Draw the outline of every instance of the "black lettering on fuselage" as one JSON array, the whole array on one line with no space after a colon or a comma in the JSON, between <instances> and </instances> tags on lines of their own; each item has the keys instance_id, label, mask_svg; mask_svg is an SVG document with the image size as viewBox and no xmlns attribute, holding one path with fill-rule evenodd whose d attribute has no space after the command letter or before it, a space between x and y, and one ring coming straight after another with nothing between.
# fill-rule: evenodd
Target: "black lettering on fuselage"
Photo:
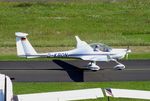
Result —
<instances>
[{"instance_id":1,"label":"black lettering on fuselage","mask_svg":"<svg viewBox=\"0 0 150 101\"><path fill-rule=\"evenodd\" d=\"M68 53L48 53L48 57L68 57Z\"/></svg>"},{"instance_id":2,"label":"black lettering on fuselage","mask_svg":"<svg viewBox=\"0 0 150 101\"><path fill-rule=\"evenodd\" d=\"M66 53L56 53L55 52L54 57L68 57L68 54Z\"/></svg>"}]
</instances>

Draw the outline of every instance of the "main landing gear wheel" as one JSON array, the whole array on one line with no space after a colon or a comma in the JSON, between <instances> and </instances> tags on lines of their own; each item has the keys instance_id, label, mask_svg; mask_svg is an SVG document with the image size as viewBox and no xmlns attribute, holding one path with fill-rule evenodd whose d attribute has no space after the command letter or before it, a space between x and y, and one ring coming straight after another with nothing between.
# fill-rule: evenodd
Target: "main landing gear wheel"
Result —
<instances>
[{"instance_id":1,"label":"main landing gear wheel","mask_svg":"<svg viewBox=\"0 0 150 101\"><path fill-rule=\"evenodd\" d=\"M116 62L118 65L114 66L114 69L118 70L122 70L125 69L125 65L121 64L121 63L114 59L112 61Z\"/></svg>"},{"instance_id":2,"label":"main landing gear wheel","mask_svg":"<svg viewBox=\"0 0 150 101\"><path fill-rule=\"evenodd\" d=\"M126 68L125 67L123 64L119 64L115 66L114 65L114 69L118 70L122 70Z\"/></svg>"},{"instance_id":3,"label":"main landing gear wheel","mask_svg":"<svg viewBox=\"0 0 150 101\"><path fill-rule=\"evenodd\" d=\"M93 61L89 63L87 67L89 67L87 68L93 71L97 71L101 69L100 68L97 64L96 66L96 62L94 61Z\"/></svg>"}]
</instances>

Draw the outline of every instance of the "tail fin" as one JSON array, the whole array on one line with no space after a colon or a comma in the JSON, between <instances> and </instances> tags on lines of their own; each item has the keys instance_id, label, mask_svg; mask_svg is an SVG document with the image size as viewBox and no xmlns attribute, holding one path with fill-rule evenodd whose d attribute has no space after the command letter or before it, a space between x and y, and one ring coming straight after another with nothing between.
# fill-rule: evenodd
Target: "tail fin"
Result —
<instances>
[{"instance_id":1,"label":"tail fin","mask_svg":"<svg viewBox=\"0 0 150 101\"><path fill-rule=\"evenodd\" d=\"M12 101L13 95L12 82L9 77L3 74L0 74L0 101Z\"/></svg>"},{"instance_id":2,"label":"tail fin","mask_svg":"<svg viewBox=\"0 0 150 101\"><path fill-rule=\"evenodd\" d=\"M15 35L16 35L16 39L17 53L18 56L23 57L31 56L32 58L32 55L37 55L37 53L28 40L26 36L28 35L28 34L20 32L16 32Z\"/></svg>"}]
</instances>

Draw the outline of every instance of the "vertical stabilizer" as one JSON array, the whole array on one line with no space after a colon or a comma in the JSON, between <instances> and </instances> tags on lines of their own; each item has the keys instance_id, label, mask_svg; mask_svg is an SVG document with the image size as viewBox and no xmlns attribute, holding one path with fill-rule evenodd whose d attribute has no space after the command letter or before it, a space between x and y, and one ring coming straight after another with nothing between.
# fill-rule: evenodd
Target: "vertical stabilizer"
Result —
<instances>
[{"instance_id":1,"label":"vertical stabilizer","mask_svg":"<svg viewBox=\"0 0 150 101\"><path fill-rule=\"evenodd\" d=\"M37 53L28 40L26 36L28 35L28 34L20 32L17 32L15 33L16 37L16 41L17 51L17 55L21 57L25 57L30 56L37 55Z\"/></svg>"},{"instance_id":2,"label":"vertical stabilizer","mask_svg":"<svg viewBox=\"0 0 150 101\"><path fill-rule=\"evenodd\" d=\"M5 99L5 75L1 74L0 75L0 101L4 101Z\"/></svg>"},{"instance_id":3,"label":"vertical stabilizer","mask_svg":"<svg viewBox=\"0 0 150 101\"><path fill-rule=\"evenodd\" d=\"M7 76L5 76L5 88L6 92L5 90L6 101L12 101L13 97L13 87L11 79Z\"/></svg>"},{"instance_id":4,"label":"vertical stabilizer","mask_svg":"<svg viewBox=\"0 0 150 101\"><path fill-rule=\"evenodd\" d=\"M0 101L12 101L13 97L13 91L12 86L12 82L9 77L2 74L0 74Z\"/></svg>"}]
</instances>

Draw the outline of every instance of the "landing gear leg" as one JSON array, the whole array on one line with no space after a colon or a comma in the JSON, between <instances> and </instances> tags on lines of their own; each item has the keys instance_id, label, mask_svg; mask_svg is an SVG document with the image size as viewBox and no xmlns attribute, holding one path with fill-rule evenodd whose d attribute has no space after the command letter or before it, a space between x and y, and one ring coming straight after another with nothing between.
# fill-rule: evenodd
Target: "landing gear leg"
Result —
<instances>
[{"instance_id":1,"label":"landing gear leg","mask_svg":"<svg viewBox=\"0 0 150 101\"><path fill-rule=\"evenodd\" d=\"M96 61L93 61L89 62L87 67L93 71L96 71L100 69L100 68L97 64L96 66Z\"/></svg>"},{"instance_id":2,"label":"landing gear leg","mask_svg":"<svg viewBox=\"0 0 150 101\"><path fill-rule=\"evenodd\" d=\"M122 64L115 59L113 59L111 60L117 63L116 67L115 65L114 68L114 69L121 70L125 69L125 65Z\"/></svg>"}]
</instances>

